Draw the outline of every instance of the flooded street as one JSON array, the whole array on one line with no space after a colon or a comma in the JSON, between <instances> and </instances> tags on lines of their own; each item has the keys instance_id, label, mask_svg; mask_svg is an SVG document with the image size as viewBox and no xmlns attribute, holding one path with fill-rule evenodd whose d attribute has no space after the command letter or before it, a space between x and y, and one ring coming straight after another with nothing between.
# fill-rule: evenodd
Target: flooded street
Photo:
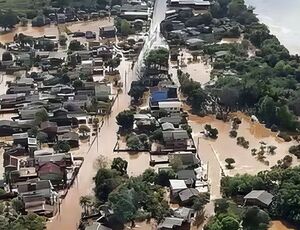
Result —
<instances>
[{"instance_id":1,"label":"flooded street","mask_svg":"<svg viewBox=\"0 0 300 230\"><path fill-rule=\"evenodd\" d=\"M54 217L47 225L47 229L51 229L55 230L60 229L72 230L77 228L80 219L82 210L79 204L80 197L84 195L93 194L93 189L94 185L93 178L98 170L94 167L96 159L101 155L105 156L109 160L121 155L113 154L113 149L117 139L116 133L119 127L116 123L115 118L118 113L128 108L130 99L126 92L120 94L113 107L110 116L104 120L104 124L99 134L98 142L99 150L97 153L97 141L91 146L90 151L83 155L85 160L73 185L69 190L66 198L62 201L60 214ZM128 162L128 168L129 174L131 168L136 168L132 165L141 165L143 168L143 164L132 163L136 160ZM132 71L128 75L127 83L130 84L133 78ZM120 69L125 68L127 69L129 62L122 62ZM149 156L146 162L149 163ZM124 81L124 74L122 80Z\"/></svg>"},{"instance_id":2,"label":"flooded street","mask_svg":"<svg viewBox=\"0 0 300 230\"><path fill-rule=\"evenodd\" d=\"M22 33L26 35L31 36L38 37L46 35L50 36L58 36L58 30L57 26L53 24L41 27L32 27L30 23L25 27L18 26L11 31L11 32L3 34L0 35L0 41L1 43L5 43L12 42L15 35L15 34Z\"/></svg>"}]
</instances>

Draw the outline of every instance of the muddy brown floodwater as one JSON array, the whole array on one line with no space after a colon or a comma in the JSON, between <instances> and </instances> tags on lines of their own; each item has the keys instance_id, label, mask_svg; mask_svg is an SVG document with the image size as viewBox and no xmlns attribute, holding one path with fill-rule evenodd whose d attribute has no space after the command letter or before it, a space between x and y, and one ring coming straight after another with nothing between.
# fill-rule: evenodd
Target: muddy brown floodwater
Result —
<instances>
[{"instance_id":1,"label":"muddy brown floodwater","mask_svg":"<svg viewBox=\"0 0 300 230\"><path fill-rule=\"evenodd\" d=\"M46 35L51 36L58 36L59 34L58 28L57 26L53 24L40 27L32 27L30 22L27 26L23 27L21 26L17 26L11 31L7 33L0 34L0 41L1 43L5 43L12 42L14 37L16 33L22 33L29 36L38 37ZM99 27L113 25L113 19L111 19L105 18L100 20L80 22L75 22L63 24L60 25L62 26L66 26L71 32L75 32L82 31L80 32L92 31L96 33L98 40L99 31Z\"/></svg>"},{"instance_id":2,"label":"muddy brown floodwater","mask_svg":"<svg viewBox=\"0 0 300 230\"><path fill-rule=\"evenodd\" d=\"M84 155L85 159L83 164L79 172L78 176L73 185L69 190L67 196L62 201L60 213L55 216L51 221L47 223L47 229L52 230L56 230L60 229L67 230L75 230L80 220L82 210L79 204L80 196L92 194L94 185L93 178L96 173L96 168L94 168L95 162L99 155L103 155L109 160L120 155L112 152L117 139L116 133L119 127L116 123L115 118L118 113L128 108L130 100L129 96L127 94L127 89L124 92L120 94L113 107L110 116L104 119L104 124L100 132L98 140L99 150L97 153L97 141L95 141L89 152ZM142 170L149 162L149 156L142 154L137 158L141 157L142 159L138 164L135 160L129 161L128 170L131 175L135 175L138 169ZM123 82L125 82L124 71L127 70L130 63L123 61L119 67ZM130 71L127 76L127 85L131 84L133 74ZM126 155L125 159L131 157Z\"/></svg>"},{"instance_id":3,"label":"muddy brown floodwater","mask_svg":"<svg viewBox=\"0 0 300 230\"><path fill-rule=\"evenodd\" d=\"M199 144L199 155L203 162L208 162L208 173L211 184L211 189L212 199L219 198L221 197L220 191L221 167L224 171L225 175L229 175L232 176L236 174L241 174L245 173L254 174L264 170L270 169L270 167L276 164L278 160L282 159L285 155L289 154L288 151L291 145L296 144L293 142L284 142L273 133L261 124L251 122L248 116L241 113L235 114L242 119L242 123L237 131L239 136L243 136L249 143L249 148L246 149L236 144L236 139L229 137L229 132L231 129L230 123L217 120L212 116L200 117L193 115L189 115L189 123L193 130L193 135L195 142ZM269 165L259 162L255 157L251 155L251 149L254 148L259 149L261 145L261 141L265 142L267 146L273 145L277 147L273 155L266 153L266 161L269 161ZM213 127L217 128L219 132L218 138L214 140L204 137L199 133L204 130L204 124L209 124ZM235 158L235 168L231 170L227 170L225 166L225 158ZM293 156L293 165L299 165L299 160Z\"/></svg>"}]
</instances>

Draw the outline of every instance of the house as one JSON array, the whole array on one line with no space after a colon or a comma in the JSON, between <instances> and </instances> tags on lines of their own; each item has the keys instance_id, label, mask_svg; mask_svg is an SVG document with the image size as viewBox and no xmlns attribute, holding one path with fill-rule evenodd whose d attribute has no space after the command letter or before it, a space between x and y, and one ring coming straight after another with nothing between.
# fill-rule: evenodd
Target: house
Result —
<instances>
[{"instance_id":1,"label":"house","mask_svg":"<svg viewBox=\"0 0 300 230\"><path fill-rule=\"evenodd\" d=\"M33 107L20 109L19 111L20 119L25 120L34 120L35 118L36 113L40 112L42 113L46 113L47 115L47 113L46 109L42 106L37 106L39 107Z\"/></svg>"},{"instance_id":2,"label":"house","mask_svg":"<svg viewBox=\"0 0 300 230\"><path fill-rule=\"evenodd\" d=\"M39 195L47 199L53 198L52 197L56 194L54 193L52 183L48 180L39 180L33 179L35 180L29 180L25 182L21 182L16 184L17 190L20 196Z\"/></svg>"},{"instance_id":3,"label":"house","mask_svg":"<svg viewBox=\"0 0 300 230\"><path fill-rule=\"evenodd\" d=\"M54 122L58 123L57 124L57 126L71 126L72 122L72 118L69 118L68 115L68 111L66 109L60 108L53 111L53 117L51 117L50 116L49 121Z\"/></svg>"},{"instance_id":4,"label":"house","mask_svg":"<svg viewBox=\"0 0 300 230\"><path fill-rule=\"evenodd\" d=\"M6 136L10 136L15 133L17 133L19 129L16 126L16 122L9 120L0 120L0 137Z\"/></svg>"},{"instance_id":5,"label":"house","mask_svg":"<svg viewBox=\"0 0 300 230\"><path fill-rule=\"evenodd\" d=\"M208 10L211 4L210 1L202 0L169 0L169 6L172 7L178 7L182 8L184 7L188 7L192 8L196 10Z\"/></svg>"},{"instance_id":6,"label":"house","mask_svg":"<svg viewBox=\"0 0 300 230\"><path fill-rule=\"evenodd\" d=\"M23 201L26 214L27 213L34 213L39 215L48 216L52 216L54 211L54 207L51 205L47 204L47 201L43 196L39 195L28 195L30 196L25 196L21 197L22 202Z\"/></svg>"},{"instance_id":7,"label":"house","mask_svg":"<svg viewBox=\"0 0 300 230\"><path fill-rule=\"evenodd\" d=\"M182 229L180 227L183 225L184 221L184 219L175 217L169 217L165 218L163 222L158 225L158 229L163 230Z\"/></svg>"},{"instance_id":8,"label":"house","mask_svg":"<svg viewBox=\"0 0 300 230\"><path fill-rule=\"evenodd\" d=\"M56 185L63 184L66 179L66 173L64 168L59 166L58 164L51 162L47 162L45 163L40 165L37 170L38 176L41 180L47 180L51 181L52 184Z\"/></svg>"},{"instance_id":9,"label":"house","mask_svg":"<svg viewBox=\"0 0 300 230\"><path fill-rule=\"evenodd\" d=\"M58 141L65 141L69 144L71 148L75 148L79 147L79 135L77 133L73 132L68 132L70 133L65 133L61 135L58 136Z\"/></svg>"},{"instance_id":10,"label":"house","mask_svg":"<svg viewBox=\"0 0 300 230\"><path fill-rule=\"evenodd\" d=\"M54 137L57 133L57 129L58 127L56 122L45 121L40 124L40 130L48 135L49 138Z\"/></svg>"},{"instance_id":11,"label":"house","mask_svg":"<svg viewBox=\"0 0 300 230\"><path fill-rule=\"evenodd\" d=\"M176 199L174 198L178 197L179 192L185 189L187 189L187 188L186 184L184 180L172 179L169 180L170 184L170 195L171 199Z\"/></svg>"},{"instance_id":12,"label":"house","mask_svg":"<svg viewBox=\"0 0 300 230\"><path fill-rule=\"evenodd\" d=\"M25 98L26 94L24 93L19 93L15 94L5 94L0 96L0 101L1 109L10 108L15 108L17 104L21 104L21 103L25 102Z\"/></svg>"},{"instance_id":13,"label":"house","mask_svg":"<svg viewBox=\"0 0 300 230\"><path fill-rule=\"evenodd\" d=\"M196 156L194 153L186 151L187 152L181 152L169 153L168 158L169 156L169 162L173 157L177 157L180 158L181 162L182 162L184 167L187 167L193 165L200 165L201 162L200 161Z\"/></svg>"},{"instance_id":14,"label":"house","mask_svg":"<svg viewBox=\"0 0 300 230\"><path fill-rule=\"evenodd\" d=\"M153 115L147 114L134 114L134 120L133 129L137 131L138 132L147 132L152 131L158 127L159 127L159 125L154 117L151 116Z\"/></svg>"},{"instance_id":15,"label":"house","mask_svg":"<svg viewBox=\"0 0 300 230\"><path fill-rule=\"evenodd\" d=\"M168 131L175 130L174 125L170 123L166 122L167 123L163 123L162 122L161 127L163 131Z\"/></svg>"},{"instance_id":16,"label":"house","mask_svg":"<svg viewBox=\"0 0 300 230\"><path fill-rule=\"evenodd\" d=\"M109 97L111 94L111 89L110 85L102 84L95 84L95 97L100 100L105 100L109 99Z\"/></svg>"},{"instance_id":17,"label":"house","mask_svg":"<svg viewBox=\"0 0 300 230\"><path fill-rule=\"evenodd\" d=\"M106 27L101 27L99 31L99 36L103 38L115 38L116 34L116 28L113 26L108 26Z\"/></svg>"},{"instance_id":18,"label":"house","mask_svg":"<svg viewBox=\"0 0 300 230\"><path fill-rule=\"evenodd\" d=\"M57 22L58 24L62 24L66 22L66 15L61 13L59 14L57 14Z\"/></svg>"},{"instance_id":19,"label":"house","mask_svg":"<svg viewBox=\"0 0 300 230\"><path fill-rule=\"evenodd\" d=\"M184 207L179 207L178 209L174 210L174 217L181 218L185 220L183 221L191 222L191 220L194 216L195 214L195 210L190 208Z\"/></svg>"},{"instance_id":20,"label":"house","mask_svg":"<svg viewBox=\"0 0 300 230\"><path fill-rule=\"evenodd\" d=\"M180 113L180 112L182 108L182 103L179 101L162 101L158 102L158 105L159 109L166 110L167 112L174 113Z\"/></svg>"},{"instance_id":21,"label":"house","mask_svg":"<svg viewBox=\"0 0 300 230\"><path fill-rule=\"evenodd\" d=\"M192 187L194 184L196 180L196 175L194 171L195 170L188 169L190 170L179 170L177 173L177 178L181 180L184 180L186 184L188 187Z\"/></svg>"},{"instance_id":22,"label":"house","mask_svg":"<svg viewBox=\"0 0 300 230\"><path fill-rule=\"evenodd\" d=\"M253 190L245 196L244 195L244 200L245 204L252 205L256 205L263 208L267 208L272 202L274 196L268 192L264 190Z\"/></svg>"},{"instance_id":23,"label":"house","mask_svg":"<svg viewBox=\"0 0 300 230\"><path fill-rule=\"evenodd\" d=\"M13 144L15 145L19 145L27 147L28 145L28 134L27 132L25 133L16 133L12 135L13 140Z\"/></svg>"},{"instance_id":24,"label":"house","mask_svg":"<svg viewBox=\"0 0 300 230\"><path fill-rule=\"evenodd\" d=\"M192 200L193 198L198 196L199 195L199 191L197 189L193 188L188 188L186 189L185 189L179 192L178 195L180 203L180 204L185 205L191 205Z\"/></svg>"},{"instance_id":25,"label":"house","mask_svg":"<svg viewBox=\"0 0 300 230\"><path fill-rule=\"evenodd\" d=\"M57 165L61 167L66 167L68 163L68 158L71 158L71 156L64 153L62 153L50 154L50 152L47 156L45 151L45 153L37 153L37 151L36 150L34 154L35 164L37 169L42 165L49 162L55 163ZM37 155L38 154L40 155Z\"/></svg>"},{"instance_id":26,"label":"house","mask_svg":"<svg viewBox=\"0 0 300 230\"><path fill-rule=\"evenodd\" d=\"M180 124L185 123L184 120L180 114L171 114L171 116L165 117L163 117L158 120L160 124L166 123L170 123L174 125L174 127L177 127L178 128Z\"/></svg>"},{"instance_id":27,"label":"house","mask_svg":"<svg viewBox=\"0 0 300 230\"><path fill-rule=\"evenodd\" d=\"M182 129L177 129L179 130L162 131L163 135L164 144L166 149L171 149L176 150L180 149L184 150L187 149L188 144L187 142L189 138L187 131Z\"/></svg>"},{"instance_id":28,"label":"house","mask_svg":"<svg viewBox=\"0 0 300 230\"><path fill-rule=\"evenodd\" d=\"M11 86L8 88L6 93L9 94L17 94L24 93L26 95L30 94L33 89L32 90L31 86L20 86L14 85L16 86Z\"/></svg>"},{"instance_id":29,"label":"house","mask_svg":"<svg viewBox=\"0 0 300 230\"><path fill-rule=\"evenodd\" d=\"M187 40L185 41L187 42L185 42L188 48L192 50L195 49L199 49L204 42L204 40L197 38L191 38Z\"/></svg>"},{"instance_id":30,"label":"house","mask_svg":"<svg viewBox=\"0 0 300 230\"><path fill-rule=\"evenodd\" d=\"M120 18L127 19L125 20L133 21L137 19L146 20L148 20L149 14L148 12L138 11L125 11L120 14Z\"/></svg>"}]
</instances>

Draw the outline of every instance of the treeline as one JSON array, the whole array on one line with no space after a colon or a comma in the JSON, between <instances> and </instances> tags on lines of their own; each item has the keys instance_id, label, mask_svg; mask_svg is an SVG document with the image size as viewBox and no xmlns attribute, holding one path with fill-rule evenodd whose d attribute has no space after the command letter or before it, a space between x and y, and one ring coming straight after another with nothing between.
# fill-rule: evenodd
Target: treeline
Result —
<instances>
[{"instance_id":1,"label":"treeline","mask_svg":"<svg viewBox=\"0 0 300 230\"><path fill-rule=\"evenodd\" d=\"M291 131L296 131L300 126L296 116L300 116L300 60L298 55L290 55L288 51L278 40L274 35L271 35L267 27L259 22L254 14L252 8L247 8L243 0L218 0L215 5L211 8L211 15L214 17L225 17L238 22L245 26L244 39L241 44L218 44L208 45L204 47L204 53L214 58L213 67L214 67L213 74L218 77L216 83L211 87L211 91L219 98L219 104L233 110L237 109L244 110L250 108L255 109L257 115L268 127L276 125L283 129ZM227 51L222 55L218 56L214 55L219 51Z\"/></svg>"}]
</instances>

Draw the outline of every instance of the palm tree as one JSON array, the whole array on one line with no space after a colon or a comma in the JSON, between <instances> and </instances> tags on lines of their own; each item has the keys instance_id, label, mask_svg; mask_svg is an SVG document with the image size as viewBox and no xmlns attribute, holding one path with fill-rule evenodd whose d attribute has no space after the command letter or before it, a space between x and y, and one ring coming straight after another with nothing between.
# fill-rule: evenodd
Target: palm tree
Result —
<instances>
[{"instance_id":1,"label":"palm tree","mask_svg":"<svg viewBox=\"0 0 300 230\"><path fill-rule=\"evenodd\" d=\"M79 200L80 205L84 210L84 214L87 215L88 215L88 207L92 204L92 200L90 196L81 196L80 198L80 202Z\"/></svg>"}]
</instances>

